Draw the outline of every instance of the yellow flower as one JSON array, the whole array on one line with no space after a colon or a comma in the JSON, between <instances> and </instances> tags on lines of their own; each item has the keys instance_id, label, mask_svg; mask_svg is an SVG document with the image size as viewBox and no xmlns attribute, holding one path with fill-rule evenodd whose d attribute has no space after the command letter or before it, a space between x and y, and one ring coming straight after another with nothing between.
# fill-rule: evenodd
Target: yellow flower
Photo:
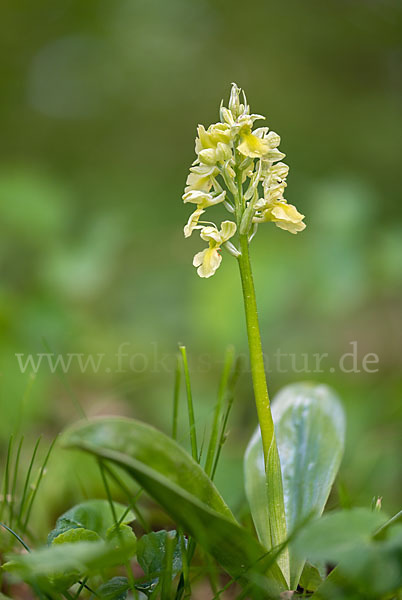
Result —
<instances>
[{"instance_id":1,"label":"yellow flower","mask_svg":"<svg viewBox=\"0 0 402 600\"><path fill-rule=\"evenodd\" d=\"M219 252L221 246L231 238L236 233L236 224L230 221L226 221L221 224L221 229L219 230L214 226L208 226L203 228L200 233L202 239L209 242L209 247L195 255L193 260L193 264L197 269L198 275L203 278L209 278L214 274L220 265L222 258Z\"/></svg>"},{"instance_id":2,"label":"yellow flower","mask_svg":"<svg viewBox=\"0 0 402 600\"><path fill-rule=\"evenodd\" d=\"M286 156L277 149L280 142L280 136L272 131L268 133L269 129L268 127L262 127L258 128L252 132L250 124L246 121L240 130L241 142L237 149L244 155L254 158L263 158L268 160L271 162L280 160ZM251 122L251 125L256 118L264 118L258 115L251 115L249 118Z\"/></svg>"},{"instance_id":3,"label":"yellow flower","mask_svg":"<svg viewBox=\"0 0 402 600\"><path fill-rule=\"evenodd\" d=\"M276 226L293 234L295 234L305 229L306 225L303 223L304 215L298 212L295 206L288 204L285 199L276 201L263 212L261 216L254 219L255 222L274 222Z\"/></svg>"},{"instance_id":4,"label":"yellow flower","mask_svg":"<svg viewBox=\"0 0 402 600\"><path fill-rule=\"evenodd\" d=\"M196 204L202 208L206 208L215 205L224 201L226 195L226 191L224 191L219 194L214 196L212 193L209 193L198 190L190 190L182 196L184 203L188 203L188 202Z\"/></svg>"},{"instance_id":5,"label":"yellow flower","mask_svg":"<svg viewBox=\"0 0 402 600\"><path fill-rule=\"evenodd\" d=\"M200 165L198 166L191 167L190 171L191 171L186 180L187 187L185 188L185 192L193 190L197 190L207 192L209 192L213 184L214 178L219 172L219 170L216 166Z\"/></svg>"},{"instance_id":6,"label":"yellow flower","mask_svg":"<svg viewBox=\"0 0 402 600\"><path fill-rule=\"evenodd\" d=\"M190 236L195 229L199 229L201 228L198 224L200 216L204 213L206 208L220 203L225 200L226 192L224 191L215 196L210 193L204 192L197 190L191 190L183 195L183 201L197 204L197 209L191 214L187 223L184 228L184 234L186 238Z\"/></svg>"},{"instance_id":7,"label":"yellow flower","mask_svg":"<svg viewBox=\"0 0 402 600\"><path fill-rule=\"evenodd\" d=\"M205 130L204 125L199 125L197 129L198 136L196 140L195 150L198 155L201 150L208 149L215 149L219 143L227 145L230 144L232 137L231 129L229 125L224 123L216 123L209 126L208 130Z\"/></svg>"},{"instance_id":8,"label":"yellow flower","mask_svg":"<svg viewBox=\"0 0 402 600\"><path fill-rule=\"evenodd\" d=\"M288 204L284 197L287 184L286 179L290 167L280 161L286 156L278 148L281 140L279 135L266 126L254 128L255 121L266 118L262 115L251 113L245 94L236 84L232 84L228 107L220 105L220 122L211 124L208 128L198 124L195 143L196 159L193 163L187 178L185 192L182 197L184 202L196 205L184 228L184 236L189 238L195 229L200 230L201 238L208 242L208 247L194 256L194 263L201 277L210 277L215 273L221 262L220 249L222 245L235 257L239 257L239 250L228 240L236 232L236 224L230 221L223 222L220 230L203 217L206 209L222 202L227 211L236 215L241 235L248 235L249 242L255 234L259 223L274 222L276 226L294 234L303 230L306 226L303 221L304 217L293 205ZM239 185L241 185L241 197L239 200Z\"/></svg>"},{"instance_id":9,"label":"yellow flower","mask_svg":"<svg viewBox=\"0 0 402 600\"><path fill-rule=\"evenodd\" d=\"M241 144L236 148L240 153L251 158L260 158L266 156L271 148L268 141L260 138L253 134L251 130L241 133Z\"/></svg>"}]
</instances>

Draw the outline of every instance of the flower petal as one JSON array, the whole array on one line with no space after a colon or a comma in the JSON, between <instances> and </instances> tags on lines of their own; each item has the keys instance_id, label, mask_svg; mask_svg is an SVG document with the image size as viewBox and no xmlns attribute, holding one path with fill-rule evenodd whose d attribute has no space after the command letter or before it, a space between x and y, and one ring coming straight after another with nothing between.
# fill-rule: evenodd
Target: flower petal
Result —
<instances>
[{"instance_id":1,"label":"flower petal","mask_svg":"<svg viewBox=\"0 0 402 600\"><path fill-rule=\"evenodd\" d=\"M224 243L232 237L235 233L237 228L235 223L231 221L224 221L223 223L222 221L220 233L221 243Z\"/></svg>"},{"instance_id":2,"label":"flower petal","mask_svg":"<svg viewBox=\"0 0 402 600\"><path fill-rule=\"evenodd\" d=\"M242 142L237 148L240 153L251 158L256 158L265 156L270 150L270 146L268 142L256 136L252 133L247 133L242 135Z\"/></svg>"},{"instance_id":3,"label":"flower petal","mask_svg":"<svg viewBox=\"0 0 402 600\"><path fill-rule=\"evenodd\" d=\"M194 255L193 264L197 268L198 275L203 278L207 278L211 277L215 273L219 266L222 260L221 256L216 248L208 248Z\"/></svg>"},{"instance_id":4,"label":"flower petal","mask_svg":"<svg viewBox=\"0 0 402 600\"><path fill-rule=\"evenodd\" d=\"M201 229L199 228L203 227L198 225L198 221L200 217L205 211L201 208L197 208L190 216L188 221L184 228L184 235L186 238L191 236L192 232L196 229Z\"/></svg>"}]
</instances>

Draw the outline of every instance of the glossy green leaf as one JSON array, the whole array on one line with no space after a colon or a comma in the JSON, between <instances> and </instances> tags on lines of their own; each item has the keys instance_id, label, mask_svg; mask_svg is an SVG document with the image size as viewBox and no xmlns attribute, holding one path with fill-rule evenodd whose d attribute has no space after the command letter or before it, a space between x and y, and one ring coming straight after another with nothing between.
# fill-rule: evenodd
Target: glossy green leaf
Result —
<instances>
[{"instance_id":1,"label":"glossy green leaf","mask_svg":"<svg viewBox=\"0 0 402 600\"><path fill-rule=\"evenodd\" d=\"M327 386L304 383L288 385L275 397L272 406L272 411L281 463L288 534L292 533L297 525L314 512L317 516L322 513L339 467L344 447L345 421L343 409L336 395ZM245 455L245 477L246 491L256 529L262 543L268 548L270 543L268 505L266 498L268 494L260 433L258 428L250 442ZM303 558L291 556L291 588L295 589L299 580L304 562Z\"/></svg>"},{"instance_id":2,"label":"glossy green leaf","mask_svg":"<svg viewBox=\"0 0 402 600\"><path fill-rule=\"evenodd\" d=\"M80 528L96 532L101 538L105 539L107 530L115 525L113 513L109 501L102 499L94 499L79 504L70 509L57 519L55 528L51 532L48 537L48 543L50 543L59 535L71 529ZM122 504L114 502L114 510L116 515L117 521L123 524L128 524L135 520L135 515Z\"/></svg>"},{"instance_id":3,"label":"glossy green leaf","mask_svg":"<svg viewBox=\"0 0 402 600\"><path fill-rule=\"evenodd\" d=\"M110 580L98 588L96 592L97 593L97 597L103 600L126 600L130 586L127 578L123 577L115 577Z\"/></svg>"},{"instance_id":4,"label":"glossy green leaf","mask_svg":"<svg viewBox=\"0 0 402 600\"><path fill-rule=\"evenodd\" d=\"M148 590L155 587L158 583L165 565L167 538L171 539L173 544L172 563L171 567L173 580L182 569L182 553L181 542L177 535L177 531L168 531L162 530L157 532L153 532L144 535L139 539L137 549L137 559L146 577L149 577L150 581L144 584Z\"/></svg>"},{"instance_id":5,"label":"glossy green leaf","mask_svg":"<svg viewBox=\"0 0 402 600\"><path fill-rule=\"evenodd\" d=\"M148 425L133 420L118 418L101 418L93 421L79 424L63 434L62 442L65 446L82 449L98 457L112 461L127 471L170 515L179 524L195 538L206 550L210 552L228 573L237 578L247 579L251 572L268 574L263 579L267 597L274 596L287 587L279 569L265 550L250 533L238 524L214 485L200 466L175 441Z\"/></svg>"}]
</instances>

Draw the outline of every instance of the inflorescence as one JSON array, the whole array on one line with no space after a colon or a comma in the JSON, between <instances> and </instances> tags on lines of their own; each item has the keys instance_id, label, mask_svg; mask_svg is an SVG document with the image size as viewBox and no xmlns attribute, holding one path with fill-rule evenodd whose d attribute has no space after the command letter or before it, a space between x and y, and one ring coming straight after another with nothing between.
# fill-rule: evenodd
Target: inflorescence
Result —
<instances>
[{"instance_id":1,"label":"inflorescence","mask_svg":"<svg viewBox=\"0 0 402 600\"><path fill-rule=\"evenodd\" d=\"M240 252L230 240L237 232L248 237L249 242L255 234L259 223L273 222L280 228L295 234L305 229L304 216L292 205L287 203L284 194L289 167L281 161L285 156L278 148L281 136L265 127L260 127L253 131L254 121L266 118L257 114L251 114L244 92L242 104L240 100L241 89L233 82L228 107L220 106L220 121L211 125L206 130L202 124L198 126L195 144L196 159L190 169L183 198L183 202L195 204L196 208L184 228L184 237L189 237L194 230L200 230L200 237L209 244L207 248L195 255L193 262L200 277L210 277L215 273L221 262L220 248L224 246L232 255L239 256ZM201 219L207 209L220 203L234 216L236 221L225 221L221 223L220 229L213 223Z\"/></svg>"}]
</instances>

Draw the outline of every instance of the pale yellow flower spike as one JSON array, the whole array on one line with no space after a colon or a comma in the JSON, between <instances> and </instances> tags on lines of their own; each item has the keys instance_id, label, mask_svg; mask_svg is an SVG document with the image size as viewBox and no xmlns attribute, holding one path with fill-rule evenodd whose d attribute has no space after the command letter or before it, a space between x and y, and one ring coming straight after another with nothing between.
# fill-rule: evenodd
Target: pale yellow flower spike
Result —
<instances>
[{"instance_id":1,"label":"pale yellow flower spike","mask_svg":"<svg viewBox=\"0 0 402 600\"><path fill-rule=\"evenodd\" d=\"M191 203L197 205L184 228L184 237L189 237L195 230L199 230L201 238L209 243L209 247L195 255L193 263L197 268L199 276L207 278L212 276L220 265L222 258L219 252L222 245L234 256L239 258L240 252L233 243L228 241L236 233L237 227L233 221L224 221L219 231L214 224L200 220L208 208L220 204L236 217L240 236L247 235L248 244L255 234L259 223L273 222L276 226L293 234L300 232L305 228L304 217L293 205L288 204L284 196L289 167L281 161L285 156L278 148L280 141L280 136L266 126L253 129L255 121L266 117L251 113L244 93L241 101L241 89L234 83L231 90L228 108L221 105L219 122L210 125L207 129L202 125L198 125L195 145L196 159L190 169L183 198L184 203Z\"/></svg>"}]
</instances>

